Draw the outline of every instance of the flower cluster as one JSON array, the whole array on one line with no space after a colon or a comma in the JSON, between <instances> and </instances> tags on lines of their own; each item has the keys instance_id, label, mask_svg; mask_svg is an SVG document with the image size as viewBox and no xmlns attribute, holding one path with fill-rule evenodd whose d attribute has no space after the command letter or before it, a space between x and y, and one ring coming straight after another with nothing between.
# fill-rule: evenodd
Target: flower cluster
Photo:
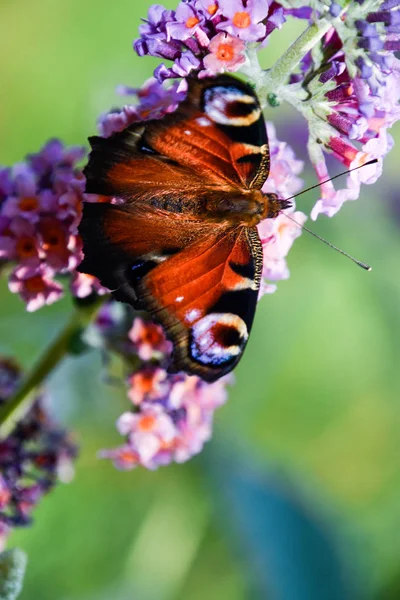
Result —
<instances>
[{"instance_id":1,"label":"flower cluster","mask_svg":"<svg viewBox=\"0 0 400 600\"><path fill-rule=\"evenodd\" d=\"M127 390L132 409L122 414L117 423L117 429L126 439L124 445L115 449L102 451L99 456L112 459L117 468L128 470L140 465L150 469L173 462L184 462L201 450L205 442L211 437L214 411L226 401L226 386L232 379L227 376L212 384L207 384L196 376L189 376L183 373L169 374L166 369L168 365L172 348L161 327L138 316L132 321L131 311L122 309L112 300L101 309L96 321L86 336L86 341L95 345L99 343L109 352L113 352L122 357L128 370L127 379Z\"/></svg>"},{"instance_id":2,"label":"flower cluster","mask_svg":"<svg viewBox=\"0 0 400 600\"><path fill-rule=\"evenodd\" d=\"M327 19L332 25L323 38L320 47L316 46L303 58L301 73L289 73L276 89L269 89L270 95L277 93L278 98L289 101L307 120L310 134L309 155L322 185L329 175L324 154L329 153L349 169L362 165L374 157L380 159L392 148L392 141L386 130L399 118L399 62L392 53L400 49L400 2L393 0L382 2L375 0L365 0L343 4L333 1L314 0L306 5L298 0L283 0L279 2L211 0L188 0L180 3L175 11L156 4L150 8L147 20L139 27L140 37L133 44L138 55L152 55L172 61L172 66L158 65L154 74L158 82L170 78L184 78L195 73L197 77L212 76L224 71L235 71L239 69L261 81L269 77L252 60L248 51L250 43L258 42L261 47L273 30L281 27L289 17L318 20ZM374 183L381 174L383 164L379 163L351 173L347 179L346 187L337 191L331 182L321 186L321 196L312 213L314 220L321 212L332 217L346 200L358 198L361 183ZM259 98L265 104L266 98Z\"/></svg>"},{"instance_id":3,"label":"flower cluster","mask_svg":"<svg viewBox=\"0 0 400 600\"><path fill-rule=\"evenodd\" d=\"M170 375L165 371L156 367L143 367L140 371L132 375L129 380L130 388L129 395L137 410L123 413L116 424L120 434L126 437L126 443L121 447L111 450L105 450L100 453L100 457L112 459L117 468L126 470L141 465L149 469L155 469L159 466L175 462L182 463L201 451L205 442L211 438L214 411L226 401L227 394L226 387L227 379L221 379L212 384L207 384L196 376L189 376L182 373L178 375Z\"/></svg>"},{"instance_id":4,"label":"flower cluster","mask_svg":"<svg viewBox=\"0 0 400 600\"><path fill-rule=\"evenodd\" d=\"M43 398L39 395L28 413L17 425L11 434L5 439L0 441L0 546L3 546L12 527L25 526L31 522L31 512L42 496L52 489L58 479L68 481L73 473L72 462L76 455L76 448L65 431L61 430L49 417L43 405ZM0 408L5 405L16 389L21 379L21 370L13 360L0 358Z\"/></svg>"},{"instance_id":5,"label":"flower cluster","mask_svg":"<svg viewBox=\"0 0 400 600\"><path fill-rule=\"evenodd\" d=\"M285 20L284 8L278 3L265 0L188 0L180 2L176 10L168 10L159 4L149 8L148 17L139 28L140 36L134 43L134 48L139 56L150 55L173 61L172 68L161 63L155 70L154 75L160 82L168 78L186 77L196 71L199 77L212 76L225 71L235 71L246 62L246 42L264 42L273 30L282 26Z\"/></svg>"},{"instance_id":6,"label":"flower cluster","mask_svg":"<svg viewBox=\"0 0 400 600\"><path fill-rule=\"evenodd\" d=\"M382 3L378 12L373 10L380 2L351 2L344 19L339 19L323 38L319 48L315 48L303 58L301 74L293 74L283 96L302 111L308 122L309 132L309 154L321 184L330 178L324 154L329 153L349 170L363 165L371 159L379 159L377 163L349 173L345 189L336 190L332 182L321 185L321 196L311 214L314 219L321 213L332 216L338 211L346 200L355 200L359 196L361 183L373 184L382 173L382 159L393 146L393 141L387 130L400 118L400 62L392 53L400 48L399 10L400 2L391 1Z\"/></svg>"},{"instance_id":7,"label":"flower cluster","mask_svg":"<svg viewBox=\"0 0 400 600\"><path fill-rule=\"evenodd\" d=\"M80 239L76 231L81 217L83 194L85 183L77 164L85 155L85 149L79 147L65 148L59 140L51 140L36 154L28 155L25 162L17 164L13 167L0 169L0 258L4 267L8 263L14 266L9 278L9 289L14 293L18 293L25 302L28 311L33 311L46 304L51 304L63 295L63 285L54 279L56 275L68 273L73 275L71 284L73 294L80 297L87 295L94 289L101 292L101 287L95 279L80 275L75 270L82 259Z\"/></svg>"}]
</instances>

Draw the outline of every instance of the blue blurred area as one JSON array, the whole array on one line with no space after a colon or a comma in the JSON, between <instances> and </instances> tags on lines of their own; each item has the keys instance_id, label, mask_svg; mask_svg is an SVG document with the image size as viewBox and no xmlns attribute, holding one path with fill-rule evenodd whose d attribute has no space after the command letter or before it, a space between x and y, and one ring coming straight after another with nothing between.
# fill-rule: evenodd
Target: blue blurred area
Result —
<instances>
[{"instance_id":1,"label":"blue blurred area","mask_svg":"<svg viewBox=\"0 0 400 600\"><path fill-rule=\"evenodd\" d=\"M400 599L400 455L398 448L400 382L398 362L400 346L399 222L397 217L399 152L397 147L386 159L383 177L377 185L365 188L359 201L347 204L334 219L319 219L313 229L374 267L371 275L363 272L307 235L300 237L289 256L290 280L279 285L278 292L260 302L251 339L231 390L229 403L218 411L214 437L201 456L185 464L148 472L118 473L109 463L96 460L96 450L120 443L113 422L127 406L123 388L105 386L100 358L94 351L79 359L69 359L49 382L56 414L75 430L82 448L74 483L60 487L37 508L34 527L14 533L10 545L19 545L30 554L22 600L131 600L215 600L226 599L317 600ZM156 59L137 58L130 46L150 2L54 0L4 0L0 5L1 106L0 117L0 164L10 164L37 150L48 137L58 136L70 144L82 144L94 131L98 114L124 102L113 91L118 84L140 85L157 63ZM68 299L28 316L20 300L12 296L1 281L0 352L14 353L29 367L52 336L56 335L71 310ZM292 141L298 155L306 160L296 115L283 106L269 113L280 138ZM264 66L270 65L299 32L294 24L273 35L263 54ZM316 191L299 197L298 207L307 213L316 199ZM310 168L305 172L305 186L316 182Z\"/></svg>"},{"instance_id":2,"label":"blue blurred area","mask_svg":"<svg viewBox=\"0 0 400 600\"><path fill-rule=\"evenodd\" d=\"M346 563L346 555L337 538L333 519L328 519L320 508L311 508L293 484L284 477L265 468L256 467L251 457L227 459L225 455L223 460L215 460L209 466L222 491L221 502L230 511L225 526L233 531L229 534L241 543L236 545L237 551L248 564L251 580L251 597L264 598L270 597L279 600L319 600L354 599L359 597L356 583L349 567Z\"/></svg>"}]
</instances>

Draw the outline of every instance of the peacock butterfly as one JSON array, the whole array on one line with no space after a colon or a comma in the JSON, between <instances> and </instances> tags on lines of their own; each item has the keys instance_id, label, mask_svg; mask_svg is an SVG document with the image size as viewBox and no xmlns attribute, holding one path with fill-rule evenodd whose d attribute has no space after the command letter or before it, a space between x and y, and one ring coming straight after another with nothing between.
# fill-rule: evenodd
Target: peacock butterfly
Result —
<instances>
[{"instance_id":1,"label":"peacock butterfly","mask_svg":"<svg viewBox=\"0 0 400 600\"><path fill-rule=\"evenodd\" d=\"M164 328L174 347L170 372L182 370L212 382L232 370L243 355L254 317L262 267L263 253L256 226L262 219L275 217L291 204L273 194L263 194L261 189L268 176L270 163L266 127L259 102L251 87L230 76L222 75L215 78L189 82L188 96L175 112L160 119L136 123L108 138L90 137L92 150L85 170L86 192L122 198L124 204L86 203L79 229L83 242L84 259L78 270L98 277L117 299L149 312Z\"/></svg>"}]
</instances>

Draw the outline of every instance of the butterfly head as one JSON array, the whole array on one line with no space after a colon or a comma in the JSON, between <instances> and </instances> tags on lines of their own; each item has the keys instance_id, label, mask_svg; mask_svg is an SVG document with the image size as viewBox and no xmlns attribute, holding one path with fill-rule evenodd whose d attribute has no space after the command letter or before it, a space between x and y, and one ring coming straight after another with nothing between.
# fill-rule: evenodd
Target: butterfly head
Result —
<instances>
[{"instance_id":1,"label":"butterfly head","mask_svg":"<svg viewBox=\"0 0 400 600\"><path fill-rule=\"evenodd\" d=\"M276 218L282 210L292 207L292 203L288 200L279 199L277 195L273 193L269 193L264 195L267 206L267 211L266 218Z\"/></svg>"}]
</instances>

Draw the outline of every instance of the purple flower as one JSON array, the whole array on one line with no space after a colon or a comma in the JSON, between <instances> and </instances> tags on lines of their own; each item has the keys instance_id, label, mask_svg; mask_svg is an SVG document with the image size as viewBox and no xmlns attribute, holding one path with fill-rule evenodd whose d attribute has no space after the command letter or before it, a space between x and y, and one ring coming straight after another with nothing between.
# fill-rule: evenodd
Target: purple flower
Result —
<instances>
[{"instance_id":1,"label":"purple flower","mask_svg":"<svg viewBox=\"0 0 400 600\"><path fill-rule=\"evenodd\" d=\"M0 167L0 206L6 197L12 194L13 186L11 174L11 169L9 168Z\"/></svg>"},{"instance_id":2,"label":"purple flower","mask_svg":"<svg viewBox=\"0 0 400 600\"><path fill-rule=\"evenodd\" d=\"M199 69L201 63L191 51L187 50L181 54L181 56L175 60L173 66L169 69L162 64L154 70L154 76L161 84L166 79L180 77L186 77L194 70Z\"/></svg>"},{"instance_id":3,"label":"purple flower","mask_svg":"<svg viewBox=\"0 0 400 600\"><path fill-rule=\"evenodd\" d=\"M205 14L197 10L195 5L187 2L180 2L175 12L174 21L166 23L167 41L172 39L182 41L186 40L197 33L205 22ZM207 33L203 31L204 38L202 39L208 40Z\"/></svg>"},{"instance_id":4,"label":"purple flower","mask_svg":"<svg viewBox=\"0 0 400 600\"><path fill-rule=\"evenodd\" d=\"M372 95L380 96L387 83L386 79L390 72L387 61L389 53L398 51L400 47L400 10L394 10L399 8L399 3L393 2L382 3L378 10L370 12L374 4L377 9L379 3L352 3L347 7L345 19L337 25L337 32L344 45L346 56L346 60L351 72L356 68L359 76L368 84Z\"/></svg>"},{"instance_id":5,"label":"purple flower","mask_svg":"<svg viewBox=\"0 0 400 600\"><path fill-rule=\"evenodd\" d=\"M76 447L67 434L52 421L44 409L42 397L38 397L26 416L19 422L11 434L0 443L0 541L2 545L13 527L29 525L31 521L31 512L44 494L48 493L67 470L71 473L72 462L76 455ZM12 359L0 358L0 404L6 404L21 382L21 372L18 366Z\"/></svg>"},{"instance_id":6,"label":"purple flower","mask_svg":"<svg viewBox=\"0 0 400 600\"><path fill-rule=\"evenodd\" d=\"M126 86L119 86L118 92L123 95L136 96L139 103L135 105L130 104L123 107L121 111L114 111L102 116L99 122L99 128L100 134L104 137L108 137L117 131L121 131L132 123L142 120L157 119L161 118L166 114L174 111L180 102L185 98L187 90L187 84L185 80L181 82L175 82L170 85L164 85L152 77L145 82L141 88L130 88Z\"/></svg>"},{"instance_id":7,"label":"purple flower","mask_svg":"<svg viewBox=\"0 0 400 600\"><path fill-rule=\"evenodd\" d=\"M13 219L3 220L3 224L0 223L0 259L10 261L17 261L21 266L30 267L35 270L40 267L39 242L36 236L35 226L33 224L21 217L17 217Z\"/></svg>"},{"instance_id":8,"label":"purple flower","mask_svg":"<svg viewBox=\"0 0 400 600\"><path fill-rule=\"evenodd\" d=\"M154 37L159 38L166 33L166 24L172 20L174 16L174 11L168 10L164 7L160 5L153 5L149 8L147 20L144 20L144 25L139 26L139 30L140 34L146 37Z\"/></svg>"},{"instance_id":9,"label":"purple flower","mask_svg":"<svg viewBox=\"0 0 400 600\"><path fill-rule=\"evenodd\" d=\"M98 129L101 136L106 137L110 137L113 133L122 131L127 127L140 119L135 107L129 105L124 107L120 110L114 109L107 113L100 116L98 120Z\"/></svg>"},{"instance_id":10,"label":"purple flower","mask_svg":"<svg viewBox=\"0 0 400 600\"><path fill-rule=\"evenodd\" d=\"M372 95L369 85L361 79L344 81L348 75L346 71L341 77L341 90L346 89L346 94L335 96L335 89L326 96L336 103L335 110L328 117L328 121L338 131L337 135L327 132L321 138L326 148L349 170L361 165L373 158L382 159L392 147L392 139L387 130L400 118L400 107L398 103L400 96L400 62L392 56L390 62L391 73L387 76L384 91L378 96ZM382 173L382 161L372 165L355 171L348 176L346 188L337 192L332 184L325 184L321 197L312 211L313 220L322 212L330 216L334 215L346 200L352 200L358 197L361 183L373 184ZM322 156L316 163L317 174L321 182L329 177ZM361 145L355 146L352 139Z\"/></svg>"},{"instance_id":11,"label":"purple flower","mask_svg":"<svg viewBox=\"0 0 400 600\"><path fill-rule=\"evenodd\" d=\"M195 70L203 74L218 74L222 69L235 70L244 60L243 51L245 46L233 46L234 42L230 40L229 45L235 49L231 58L217 58L217 48L223 31L232 38L245 42L264 41L275 28L281 27L285 20L286 10L277 2L270 3L266 0L222 0L218 2L211 0L185 0L180 3L175 11L169 11L158 5L153 7L145 24L139 27L140 38L134 42L134 49L140 56L149 55L156 56L173 61L172 66L160 65L155 69L154 75L159 82L171 78L186 77Z\"/></svg>"},{"instance_id":12,"label":"purple flower","mask_svg":"<svg viewBox=\"0 0 400 600\"><path fill-rule=\"evenodd\" d=\"M151 78L145 82L141 88L131 90L137 97L140 104L136 107L140 120L155 119L161 118L166 114L175 111L179 103L186 97L187 87L187 82L175 82L168 86L162 85L155 78Z\"/></svg>"},{"instance_id":13,"label":"purple flower","mask_svg":"<svg viewBox=\"0 0 400 600\"><path fill-rule=\"evenodd\" d=\"M70 273L76 281L76 268L82 259L81 244L77 229L81 217L84 185L84 177L76 164L84 155L84 149L77 147L65 148L59 140L51 140L36 154L28 155L24 163L20 163L9 169L2 169L0 180L2 199L0 206L0 260L9 262L14 268L9 281L9 288L13 293L18 293L27 305L27 310L32 311L56 301L62 296L63 287L53 279L59 273ZM95 285L93 289L101 287Z\"/></svg>"},{"instance_id":14,"label":"purple flower","mask_svg":"<svg viewBox=\"0 0 400 600\"><path fill-rule=\"evenodd\" d=\"M39 153L35 154L29 154L26 159L36 175L42 178L49 177L55 179L60 172L64 170L74 170L77 162L83 159L85 155L85 148L78 146L73 146L66 149L60 140L56 139L50 139L43 147Z\"/></svg>"},{"instance_id":15,"label":"purple flower","mask_svg":"<svg viewBox=\"0 0 400 600\"><path fill-rule=\"evenodd\" d=\"M262 22L268 15L269 8L267 0L248 0L245 3L241 0L226 0L220 3L221 14L225 18L219 22L216 27L218 31L225 31L230 34L236 36L245 41L255 41L263 39L266 33L266 27Z\"/></svg>"}]
</instances>

